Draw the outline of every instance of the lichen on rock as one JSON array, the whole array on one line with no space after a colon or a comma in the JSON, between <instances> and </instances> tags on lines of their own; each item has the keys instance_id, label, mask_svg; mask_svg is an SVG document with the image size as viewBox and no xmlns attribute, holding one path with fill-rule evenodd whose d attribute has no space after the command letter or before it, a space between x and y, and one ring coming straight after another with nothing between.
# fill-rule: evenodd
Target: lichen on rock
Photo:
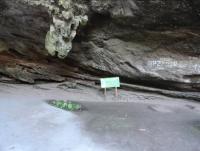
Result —
<instances>
[{"instance_id":1,"label":"lichen on rock","mask_svg":"<svg viewBox=\"0 0 200 151\"><path fill-rule=\"evenodd\" d=\"M46 36L45 43L45 47L52 56L57 56L62 59L66 57L71 49L72 49L72 42L76 35L76 31L79 26L80 25L84 25L88 22L88 18L86 14L87 6L83 4L77 4L76 1L72 2L71 0L57 0L59 1L51 0L46 1L40 0L35 0L37 1L32 1L28 4L37 5L41 5L48 8L49 12L52 17L52 22L50 26L50 30L48 32Z\"/></svg>"}]
</instances>

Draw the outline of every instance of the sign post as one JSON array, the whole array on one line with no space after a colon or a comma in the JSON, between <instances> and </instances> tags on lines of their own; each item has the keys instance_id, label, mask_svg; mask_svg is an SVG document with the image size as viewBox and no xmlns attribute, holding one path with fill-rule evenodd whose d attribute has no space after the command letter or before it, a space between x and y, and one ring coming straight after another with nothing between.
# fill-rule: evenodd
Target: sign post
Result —
<instances>
[{"instance_id":1,"label":"sign post","mask_svg":"<svg viewBox=\"0 0 200 151\"><path fill-rule=\"evenodd\" d=\"M119 77L115 77L111 78L101 78L100 80L101 84L101 88L104 88L104 93L106 96L106 89L109 88L115 88L115 96L118 96L118 89L116 88L120 87L120 81Z\"/></svg>"},{"instance_id":2,"label":"sign post","mask_svg":"<svg viewBox=\"0 0 200 151\"><path fill-rule=\"evenodd\" d=\"M116 86L115 88L115 95L117 98L118 94L118 90Z\"/></svg>"}]
</instances>

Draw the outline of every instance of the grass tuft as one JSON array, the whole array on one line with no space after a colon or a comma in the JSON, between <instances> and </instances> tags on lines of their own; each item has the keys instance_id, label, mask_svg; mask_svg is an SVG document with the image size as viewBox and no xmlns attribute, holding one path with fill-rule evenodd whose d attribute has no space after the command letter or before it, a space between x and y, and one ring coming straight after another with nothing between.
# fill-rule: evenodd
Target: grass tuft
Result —
<instances>
[{"instance_id":1,"label":"grass tuft","mask_svg":"<svg viewBox=\"0 0 200 151\"><path fill-rule=\"evenodd\" d=\"M69 111L81 111L82 109L82 105L76 102L71 101L57 100L52 100L47 102L49 103L49 104L58 108Z\"/></svg>"}]
</instances>

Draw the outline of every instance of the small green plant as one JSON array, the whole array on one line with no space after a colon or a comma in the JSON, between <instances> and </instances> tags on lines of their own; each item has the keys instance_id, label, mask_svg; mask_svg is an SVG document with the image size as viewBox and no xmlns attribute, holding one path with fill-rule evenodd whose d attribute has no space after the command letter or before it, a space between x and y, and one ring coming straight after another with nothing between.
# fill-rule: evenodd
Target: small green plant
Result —
<instances>
[{"instance_id":1,"label":"small green plant","mask_svg":"<svg viewBox=\"0 0 200 151\"><path fill-rule=\"evenodd\" d=\"M70 111L78 111L82 110L82 105L78 103L70 101L58 100L51 100L53 101L49 101L49 105L50 104L58 108Z\"/></svg>"}]
</instances>

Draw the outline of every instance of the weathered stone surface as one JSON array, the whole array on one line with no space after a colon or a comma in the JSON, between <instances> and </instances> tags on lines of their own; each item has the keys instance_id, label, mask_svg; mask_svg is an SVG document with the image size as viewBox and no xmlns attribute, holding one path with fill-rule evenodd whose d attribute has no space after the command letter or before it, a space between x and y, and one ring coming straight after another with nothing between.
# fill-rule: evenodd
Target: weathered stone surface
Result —
<instances>
[{"instance_id":1,"label":"weathered stone surface","mask_svg":"<svg viewBox=\"0 0 200 151\"><path fill-rule=\"evenodd\" d=\"M102 75L106 74L115 75L119 75L124 78L127 82L133 82L154 86L177 89L182 89L199 90L200 86L200 64L199 60L200 50L200 29L199 31L200 18L199 9L200 1L181 1L177 0L173 1L166 1L162 0L154 1L150 1L128 0L124 1L120 0L114 1L101 1L93 0L91 3L91 9L93 13L85 35L80 35L81 43L78 40L74 45L74 49L68 57L78 62L86 68L94 73L97 72Z\"/></svg>"},{"instance_id":2,"label":"weathered stone surface","mask_svg":"<svg viewBox=\"0 0 200 151\"><path fill-rule=\"evenodd\" d=\"M75 44L74 49L68 57L78 62L82 65L89 70L93 71L94 73L98 71L100 73L110 73L114 75L119 75L123 77L131 82L132 81L149 85L160 86L171 88L191 89L198 90L199 88L200 69L199 52L199 45L195 42L200 40L198 37L187 34L192 31L184 31L181 30L177 31L168 31L162 32L154 31L156 32L148 31L135 33L135 36L133 40L124 40L117 38L105 38L94 37L91 41L82 43L81 46L79 43ZM134 36L130 33L129 37ZM191 49L193 47L196 49ZM117 30L115 33L117 34Z\"/></svg>"},{"instance_id":3,"label":"weathered stone surface","mask_svg":"<svg viewBox=\"0 0 200 151\"><path fill-rule=\"evenodd\" d=\"M23 55L22 59L39 58L45 60L49 59L42 57L48 53L62 58L66 57L66 63L79 68L78 72L87 72L98 76L113 75L120 75L125 82L142 84L170 89L182 89L199 91L200 87L200 23L200 0L168 0L107 0L43 0L0 0L1 7L0 14L0 39L7 45L10 52L16 55ZM24 72L19 72L23 75L11 77L22 80ZM16 72L6 72L6 75L12 75ZM62 76L58 71L55 75ZM84 24L87 23L84 27L79 24ZM1 70L3 74L6 71Z\"/></svg>"}]
</instances>

